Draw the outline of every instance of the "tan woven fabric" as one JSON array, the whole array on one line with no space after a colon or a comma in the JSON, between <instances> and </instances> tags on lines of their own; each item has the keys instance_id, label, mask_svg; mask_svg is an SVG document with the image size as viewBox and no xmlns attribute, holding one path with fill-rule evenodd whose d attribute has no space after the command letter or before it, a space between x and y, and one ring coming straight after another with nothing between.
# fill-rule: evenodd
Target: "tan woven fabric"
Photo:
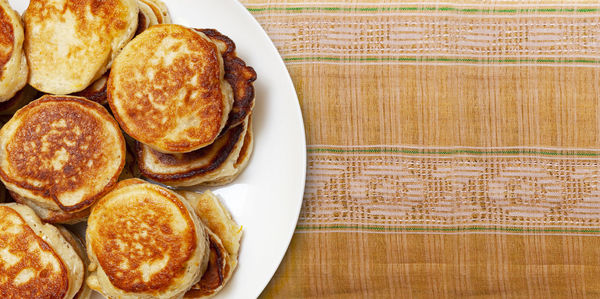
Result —
<instances>
[{"instance_id":1,"label":"tan woven fabric","mask_svg":"<svg viewBox=\"0 0 600 299\"><path fill-rule=\"evenodd\" d=\"M308 170L304 203L293 242L279 270L262 296L266 298L423 298L490 297L567 298L600 296L600 47L600 1L507 1L503 0L385 1L369 0L355 1L243 0L243 4L258 19L277 46L294 80L305 120L308 146Z\"/></svg>"}]
</instances>

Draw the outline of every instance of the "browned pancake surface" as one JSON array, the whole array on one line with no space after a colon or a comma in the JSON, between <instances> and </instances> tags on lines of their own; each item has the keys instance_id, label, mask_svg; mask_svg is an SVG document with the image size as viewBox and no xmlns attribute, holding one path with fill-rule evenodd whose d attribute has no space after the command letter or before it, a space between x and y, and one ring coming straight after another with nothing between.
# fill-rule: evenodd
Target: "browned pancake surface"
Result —
<instances>
[{"instance_id":1,"label":"browned pancake surface","mask_svg":"<svg viewBox=\"0 0 600 299\"><path fill-rule=\"evenodd\" d=\"M138 141L169 152L188 152L210 143L219 134L224 113L223 96L221 89L221 80L222 76L218 51L213 43L203 38L190 29L173 25L158 25L148 29L130 42L115 62L109 78L108 87L109 104L116 118L127 133ZM178 53L172 58L170 53Z\"/></svg>"},{"instance_id":2,"label":"browned pancake surface","mask_svg":"<svg viewBox=\"0 0 600 299\"><path fill-rule=\"evenodd\" d=\"M61 259L51 247L32 230L18 213L9 207L0 206L0 297L5 298L63 298L68 290L68 273Z\"/></svg>"},{"instance_id":3,"label":"browned pancake surface","mask_svg":"<svg viewBox=\"0 0 600 299\"><path fill-rule=\"evenodd\" d=\"M64 204L57 198L62 194L68 193L98 183L98 177L106 177L104 167L114 162L106 151L122 151L123 160L120 169L124 163L124 141L121 135L121 144L113 143L118 137L106 135L105 122L117 127L107 111L99 105L80 98L53 96L47 96L30 104L18 112L17 116L21 122L15 133L8 142L6 148L6 157L9 168L0 170L0 174L4 180L43 196L53 198L61 209L68 211L79 210L88 206L104 192L101 191L88 197L73 206ZM106 186L106 191L115 183L119 173L115 173ZM101 120L86 109L90 109L102 116Z\"/></svg>"},{"instance_id":4,"label":"browned pancake surface","mask_svg":"<svg viewBox=\"0 0 600 299\"><path fill-rule=\"evenodd\" d=\"M187 263L197 246L196 234L193 222L184 206L172 193L154 188L146 188L145 194L137 193L131 196L115 198L110 194L99 202L91 216L90 221L95 223L93 235L92 248L102 268L114 286L128 292L145 292L160 291L172 285L174 280L183 275ZM150 262L161 266L160 270L152 274L147 274L146 265ZM183 228L173 224L173 219L180 219L181 215L185 215ZM172 205L176 206L179 210L176 216L172 212Z\"/></svg>"}]
</instances>

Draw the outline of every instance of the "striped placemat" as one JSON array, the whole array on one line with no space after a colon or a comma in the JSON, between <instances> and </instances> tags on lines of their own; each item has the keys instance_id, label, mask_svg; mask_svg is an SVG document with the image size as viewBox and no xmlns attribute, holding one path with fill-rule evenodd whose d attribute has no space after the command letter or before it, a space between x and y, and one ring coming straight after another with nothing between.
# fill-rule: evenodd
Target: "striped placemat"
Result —
<instances>
[{"instance_id":1,"label":"striped placemat","mask_svg":"<svg viewBox=\"0 0 600 299\"><path fill-rule=\"evenodd\" d=\"M243 0L243 4L257 18L277 46L293 78L299 97L307 130L308 164L305 198L296 233L284 262L262 297L268 298L345 297L361 298L484 297L600 297L600 150L600 1L507 1L503 0L401 1L327 1Z\"/></svg>"}]
</instances>

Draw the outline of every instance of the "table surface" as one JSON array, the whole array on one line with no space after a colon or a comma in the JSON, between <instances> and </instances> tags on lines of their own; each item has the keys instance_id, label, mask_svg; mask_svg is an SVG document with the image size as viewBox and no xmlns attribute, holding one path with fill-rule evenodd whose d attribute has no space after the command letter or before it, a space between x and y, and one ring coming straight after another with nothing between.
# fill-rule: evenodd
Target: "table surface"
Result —
<instances>
[{"instance_id":1,"label":"table surface","mask_svg":"<svg viewBox=\"0 0 600 299\"><path fill-rule=\"evenodd\" d=\"M511 297L566 298L600 295L600 1L515 1L507 0L355 1L241 0L272 38L288 67L298 93L306 127L308 150L308 170L303 207L292 243L276 275L261 296L265 298L402 298Z\"/></svg>"}]
</instances>

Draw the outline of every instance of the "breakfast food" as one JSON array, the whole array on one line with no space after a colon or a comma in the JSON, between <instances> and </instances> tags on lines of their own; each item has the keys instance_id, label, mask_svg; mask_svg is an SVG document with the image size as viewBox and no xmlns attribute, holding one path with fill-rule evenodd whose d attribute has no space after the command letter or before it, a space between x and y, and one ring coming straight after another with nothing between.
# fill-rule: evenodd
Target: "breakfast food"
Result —
<instances>
[{"instance_id":1,"label":"breakfast food","mask_svg":"<svg viewBox=\"0 0 600 299\"><path fill-rule=\"evenodd\" d=\"M124 166L125 160L125 142L117 124L107 111L100 105L82 98L70 96L52 96L46 95L22 108L14 116L0 131L0 178L17 200L34 207L46 221L68 223L84 219L88 208L114 186Z\"/></svg>"},{"instance_id":2,"label":"breakfast food","mask_svg":"<svg viewBox=\"0 0 600 299\"><path fill-rule=\"evenodd\" d=\"M251 139L250 137L249 143L245 143L247 134L251 137L249 127L249 119L242 124L228 130L212 144L203 148L189 153L179 154L167 154L159 152L143 144L138 144L137 151L137 157L138 167L143 176L153 180L173 187L186 186L190 186L217 181L237 175L242 169L241 165L237 163L241 151L245 144L245 156L249 156L249 152L251 144Z\"/></svg>"},{"instance_id":3,"label":"breakfast food","mask_svg":"<svg viewBox=\"0 0 600 299\"><path fill-rule=\"evenodd\" d=\"M12 98L16 92L22 89L26 85L28 74L28 67L26 58L23 50L24 32L20 17L17 12L12 9L7 1L0 1L0 25L2 29L0 32L0 102L6 101Z\"/></svg>"},{"instance_id":4,"label":"breakfast food","mask_svg":"<svg viewBox=\"0 0 600 299\"><path fill-rule=\"evenodd\" d=\"M136 159L142 175L155 181L175 187L182 186L189 186L201 184L208 185L223 185L233 180L246 166L253 148L253 138L251 122L251 114L254 103L254 90L253 83L257 77L255 71L236 55L235 46L232 40L213 29L196 29L211 39L215 44L223 57L225 73L225 78L233 89L234 101L225 126L220 135L213 143L198 150L186 153L172 154L162 152L142 143L137 143Z\"/></svg>"},{"instance_id":5,"label":"breakfast food","mask_svg":"<svg viewBox=\"0 0 600 299\"><path fill-rule=\"evenodd\" d=\"M145 182L138 179L130 179L121 182L95 205L90 215L86 232L87 251L91 261L91 273L87 281L91 288L111 298L178 298L199 281L207 266L209 257L209 244L204 226L189 203L181 196L163 187Z\"/></svg>"},{"instance_id":6,"label":"breakfast food","mask_svg":"<svg viewBox=\"0 0 600 299\"><path fill-rule=\"evenodd\" d=\"M136 140L164 153L181 153L193 151L211 144L218 136L225 125L233 102L233 93L230 85L224 78L223 59L214 43L205 35L179 25L168 24L152 26L132 40L115 60L108 80L108 102L115 117L125 132Z\"/></svg>"},{"instance_id":7,"label":"breakfast food","mask_svg":"<svg viewBox=\"0 0 600 299\"><path fill-rule=\"evenodd\" d=\"M29 84L42 92L57 94L68 94L83 90L105 73L126 42L131 39L137 28L138 14L139 9L136 0L106 0L102 1L86 0L75 1L61 0L52 1L40 0L31 0L24 14L23 18L25 25L25 51L30 67Z\"/></svg>"},{"instance_id":8,"label":"breakfast food","mask_svg":"<svg viewBox=\"0 0 600 299\"><path fill-rule=\"evenodd\" d=\"M222 185L233 181L247 165L253 149L252 115L256 72L237 56L235 43L215 29L195 29L173 24L166 5L161 0L31 0L22 18L4 1L0 1L0 81L0 199L0 298L90 298L93 289L110 298L211 298L226 285L237 267L242 230L218 198L208 190L203 194L169 189L137 178L142 176L173 187L199 185ZM74 224L86 221L85 243L65 227L52 224Z\"/></svg>"},{"instance_id":9,"label":"breakfast food","mask_svg":"<svg viewBox=\"0 0 600 299\"><path fill-rule=\"evenodd\" d=\"M33 211L26 206L14 203L0 205L0 259L0 292L3 298L87 298L84 296L76 297L78 293L85 295L86 291L82 289L85 269L82 261L74 248L65 238L57 228L49 224L43 224Z\"/></svg>"},{"instance_id":10,"label":"breakfast food","mask_svg":"<svg viewBox=\"0 0 600 299\"><path fill-rule=\"evenodd\" d=\"M205 224L209 233L211 253L208 267L201 280L196 284L185 294L185 298L207 298L212 296L222 289L231 277L237 265L238 254L242 232L241 227L232 218L230 214L217 197L213 193L209 191L200 194L193 192L183 191L179 193L188 200L196 212L201 221Z\"/></svg>"}]
</instances>

